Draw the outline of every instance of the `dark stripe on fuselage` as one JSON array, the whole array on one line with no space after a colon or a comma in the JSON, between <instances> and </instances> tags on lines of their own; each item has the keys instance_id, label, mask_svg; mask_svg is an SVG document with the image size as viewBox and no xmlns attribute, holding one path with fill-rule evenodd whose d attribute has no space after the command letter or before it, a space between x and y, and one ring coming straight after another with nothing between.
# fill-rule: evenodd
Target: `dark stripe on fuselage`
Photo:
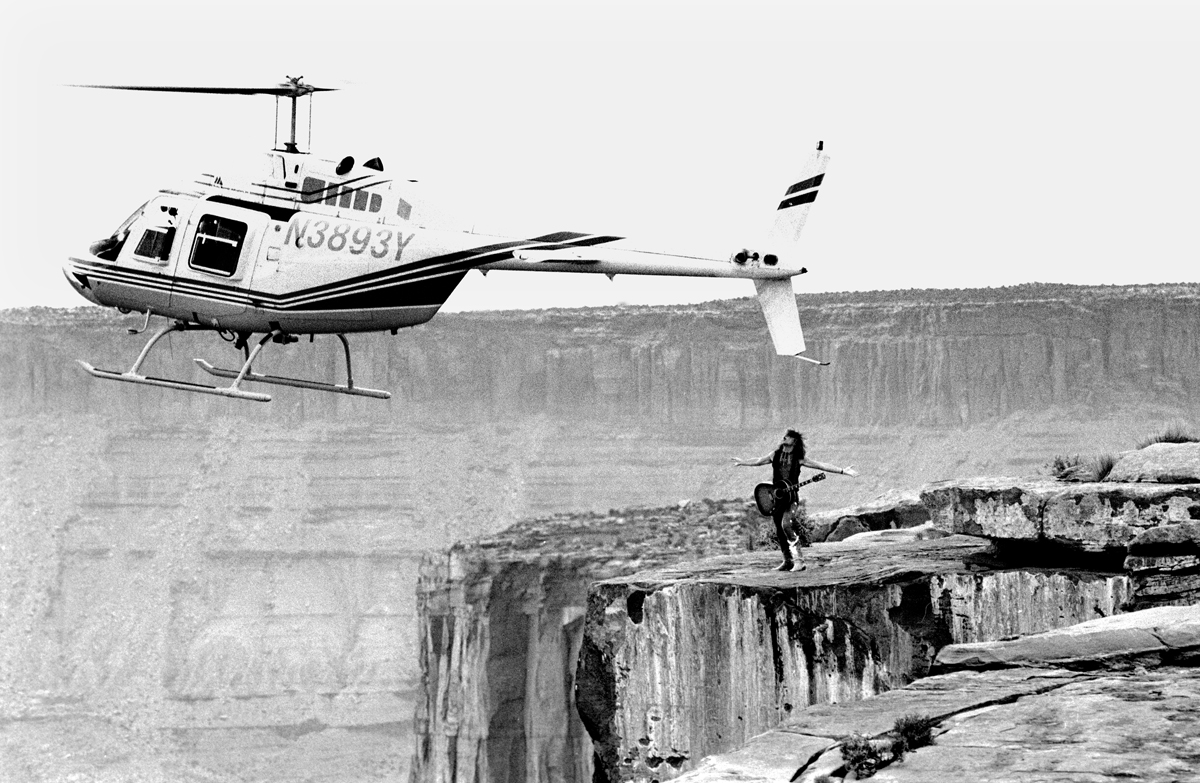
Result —
<instances>
[{"instance_id":1,"label":"dark stripe on fuselage","mask_svg":"<svg viewBox=\"0 0 1200 783\"><path fill-rule=\"evenodd\" d=\"M608 236L592 237L574 232L559 232L528 240L516 240L491 244L426 258L402 267L395 267L366 275L325 284L282 296L277 299L297 300L332 295L353 293L349 290L386 283L402 282L434 272L441 274L452 271L469 269L511 257L514 248L529 246L522 249L544 249L542 244L536 243L559 242L559 237L573 240L547 249L560 249L564 247L584 247L616 241L621 237ZM293 306L305 309L312 309L310 304L296 302Z\"/></svg>"},{"instance_id":2,"label":"dark stripe on fuselage","mask_svg":"<svg viewBox=\"0 0 1200 783\"><path fill-rule=\"evenodd\" d=\"M169 283L146 276L125 275L121 269L87 266L85 271L72 272L77 278L83 276L106 283L113 283L185 297L284 313L328 310L408 307L441 305L468 270L461 270L429 275L420 279L389 283L370 289L357 289L342 296L329 297L304 305L285 305L258 297L253 293L240 290L220 291L217 286L188 285L193 281L179 281L173 288Z\"/></svg>"},{"instance_id":3,"label":"dark stripe on fuselage","mask_svg":"<svg viewBox=\"0 0 1200 783\"><path fill-rule=\"evenodd\" d=\"M566 242L582 238L588 235L577 232L563 231L532 238L525 241L534 242Z\"/></svg>"},{"instance_id":4,"label":"dark stripe on fuselage","mask_svg":"<svg viewBox=\"0 0 1200 783\"><path fill-rule=\"evenodd\" d=\"M338 310L365 310L419 306L439 306L445 302L469 270L463 269L457 271L420 280L404 282L371 290L349 293L345 296L323 299L312 304L283 308L275 308L268 305L261 305L264 309L281 310L292 312Z\"/></svg>"},{"instance_id":5,"label":"dark stripe on fuselage","mask_svg":"<svg viewBox=\"0 0 1200 783\"><path fill-rule=\"evenodd\" d=\"M815 200L818 191L815 190L792 197L781 202L778 208L780 210L801 204L809 203Z\"/></svg>"},{"instance_id":6,"label":"dark stripe on fuselage","mask_svg":"<svg viewBox=\"0 0 1200 783\"><path fill-rule=\"evenodd\" d=\"M793 185L786 191L785 196L820 185L823 180L824 173L822 173Z\"/></svg>"}]
</instances>

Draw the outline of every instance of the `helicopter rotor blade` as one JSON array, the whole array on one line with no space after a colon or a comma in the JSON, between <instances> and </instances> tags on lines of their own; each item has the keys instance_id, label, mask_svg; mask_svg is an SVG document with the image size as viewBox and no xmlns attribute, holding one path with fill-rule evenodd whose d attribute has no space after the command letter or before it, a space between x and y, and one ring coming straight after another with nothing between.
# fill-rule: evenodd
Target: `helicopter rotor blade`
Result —
<instances>
[{"instance_id":1,"label":"helicopter rotor blade","mask_svg":"<svg viewBox=\"0 0 1200 783\"><path fill-rule=\"evenodd\" d=\"M201 94L246 95L272 95L282 97L298 97L316 92L336 91L337 88L316 87L301 83L296 85L288 83L267 87L197 87L175 86L130 85L78 84L66 85L73 87L116 90L168 92Z\"/></svg>"}]
</instances>

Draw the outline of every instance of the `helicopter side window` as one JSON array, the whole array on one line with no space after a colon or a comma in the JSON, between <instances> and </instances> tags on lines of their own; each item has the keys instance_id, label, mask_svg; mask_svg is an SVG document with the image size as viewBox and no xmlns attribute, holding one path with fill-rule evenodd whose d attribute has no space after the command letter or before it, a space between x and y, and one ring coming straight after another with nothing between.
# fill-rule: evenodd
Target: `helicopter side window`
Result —
<instances>
[{"instance_id":1,"label":"helicopter side window","mask_svg":"<svg viewBox=\"0 0 1200 783\"><path fill-rule=\"evenodd\" d=\"M175 227L153 227L145 230L134 252L135 256L159 262L168 260L174 237Z\"/></svg>"},{"instance_id":2,"label":"helicopter side window","mask_svg":"<svg viewBox=\"0 0 1200 783\"><path fill-rule=\"evenodd\" d=\"M231 276L236 271L241 248L247 232L247 223L223 217L204 215L199 222L189 263L191 267L225 276Z\"/></svg>"}]
</instances>

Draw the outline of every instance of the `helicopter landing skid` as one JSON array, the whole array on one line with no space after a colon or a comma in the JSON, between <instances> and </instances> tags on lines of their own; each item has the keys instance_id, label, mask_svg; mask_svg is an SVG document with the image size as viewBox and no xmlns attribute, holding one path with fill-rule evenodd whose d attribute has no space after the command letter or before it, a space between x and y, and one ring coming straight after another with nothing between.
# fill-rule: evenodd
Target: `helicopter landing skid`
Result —
<instances>
[{"instance_id":1,"label":"helicopter landing skid","mask_svg":"<svg viewBox=\"0 0 1200 783\"><path fill-rule=\"evenodd\" d=\"M196 364L204 371L214 376L234 379L228 387L216 387L192 382L147 376L138 372L150 351L161 338L174 331L211 330L211 327L180 321L176 321L163 327L147 342L130 370L125 373L99 369L84 361L77 360L85 371L98 378L262 402L269 402L272 398L268 394L244 391L238 387L245 381L279 385L382 399L390 399L391 393L387 391L356 387L353 381L349 343L343 334L337 334L344 348L347 372L346 385L254 373L250 370L252 363L268 341L294 342L296 338L278 330L271 331L261 338L252 350L246 343L249 334L240 335L239 344L245 352L245 359L239 371L218 368L201 359L195 359Z\"/></svg>"},{"instance_id":2,"label":"helicopter landing skid","mask_svg":"<svg viewBox=\"0 0 1200 783\"><path fill-rule=\"evenodd\" d=\"M340 385L308 380L261 374L247 372L241 380L254 382L279 385L382 399L388 399L392 396L389 391L364 388L347 385ZM215 367L205 360L197 358L194 362L206 372L216 377L231 378L238 378L239 371Z\"/></svg>"},{"instance_id":3,"label":"helicopter landing skid","mask_svg":"<svg viewBox=\"0 0 1200 783\"><path fill-rule=\"evenodd\" d=\"M173 389L211 394L233 398L267 402L271 400L271 395L240 390L235 387L216 387L190 382L139 375L132 372L121 373L113 371L99 369L84 361L77 360L84 370L94 377Z\"/></svg>"},{"instance_id":4,"label":"helicopter landing skid","mask_svg":"<svg viewBox=\"0 0 1200 783\"><path fill-rule=\"evenodd\" d=\"M342 385L310 380L260 374L249 371L250 355L240 371L218 368L206 361L198 358L194 360L201 369L210 374L219 377L236 379L234 386L243 380L261 383L279 385L381 399L391 399L391 392L355 386L352 375L350 351L347 339L340 333L336 335L342 342L345 355L347 371L347 383Z\"/></svg>"},{"instance_id":5,"label":"helicopter landing skid","mask_svg":"<svg viewBox=\"0 0 1200 783\"><path fill-rule=\"evenodd\" d=\"M263 402L271 401L270 395L244 391L237 387L243 378L239 377L228 387L216 387L190 382L142 375L138 371L154 346L159 340L171 332L193 330L207 328L198 325L176 321L161 328L146 344L129 371L123 373L99 369L84 361L77 360L86 372L98 378L214 395L232 398ZM242 375L246 374L252 361L274 332L263 338L252 352L248 352Z\"/></svg>"}]
</instances>

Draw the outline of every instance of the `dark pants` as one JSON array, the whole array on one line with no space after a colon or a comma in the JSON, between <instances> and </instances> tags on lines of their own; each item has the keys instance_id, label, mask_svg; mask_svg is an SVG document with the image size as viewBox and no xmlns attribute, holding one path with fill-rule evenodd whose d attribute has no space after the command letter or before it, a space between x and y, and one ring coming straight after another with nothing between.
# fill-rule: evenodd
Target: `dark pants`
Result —
<instances>
[{"instance_id":1,"label":"dark pants","mask_svg":"<svg viewBox=\"0 0 1200 783\"><path fill-rule=\"evenodd\" d=\"M777 541L786 562L793 562L793 557L788 537L783 524L783 520L794 505L793 497L789 494L784 500L776 498L773 513L773 519Z\"/></svg>"}]
</instances>

